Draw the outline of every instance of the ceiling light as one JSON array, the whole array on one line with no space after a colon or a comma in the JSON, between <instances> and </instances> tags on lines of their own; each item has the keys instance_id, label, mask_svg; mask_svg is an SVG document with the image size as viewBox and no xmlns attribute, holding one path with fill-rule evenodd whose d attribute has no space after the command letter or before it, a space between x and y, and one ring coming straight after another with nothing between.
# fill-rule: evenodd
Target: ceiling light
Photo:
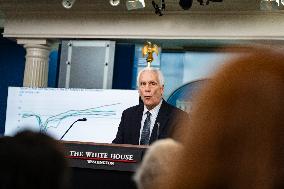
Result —
<instances>
[{"instance_id":1,"label":"ceiling light","mask_svg":"<svg viewBox=\"0 0 284 189\"><path fill-rule=\"evenodd\" d=\"M112 6L118 6L120 4L120 0L111 0L109 1Z\"/></svg>"},{"instance_id":2,"label":"ceiling light","mask_svg":"<svg viewBox=\"0 0 284 189\"><path fill-rule=\"evenodd\" d=\"M63 0L62 2L62 6L67 9L70 9L73 5L75 2L75 0Z\"/></svg>"},{"instance_id":3,"label":"ceiling light","mask_svg":"<svg viewBox=\"0 0 284 189\"><path fill-rule=\"evenodd\" d=\"M266 0L261 0L260 5L260 10L269 11L278 10L278 4L276 0L268 0L270 1Z\"/></svg>"},{"instance_id":4,"label":"ceiling light","mask_svg":"<svg viewBox=\"0 0 284 189\"><path fill-rule=\"evenodd\" d=\"M145 3L144 0L127 0L126 2L126 6L128 10L138 9L143 8L145 7Z\"/></svg>"},{"instance_id":5,"label":"ceiling light","mask_svg":"<svg viewBox=\"0 0 284 189\"><path fill-rule=\"evenodd\" d=\"M187 10L191 8L192 4L192 0L181 0L179 1L179 5L180 5L182 9Z\"/></svg>"}]
</instances>

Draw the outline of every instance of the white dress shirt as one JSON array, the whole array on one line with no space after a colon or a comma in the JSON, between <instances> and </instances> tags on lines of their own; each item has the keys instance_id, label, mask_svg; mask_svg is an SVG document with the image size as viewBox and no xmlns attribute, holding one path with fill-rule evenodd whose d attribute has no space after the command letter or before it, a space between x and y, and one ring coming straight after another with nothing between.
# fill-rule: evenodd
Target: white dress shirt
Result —
<instances>
[{"instance_id":1,"label":"white dress shirt","mask_svg":"<svg viewBox=\"0 0 284 189\"><path fill-rule=\"evenodd\" d=\"M146 106L144 104L143 117L142 115L141 125L140 132L139 143L140 145L140 141L143 128L144 124L145 121L147 116L146 112L149 111L151 114L150 118L151 122L150 129L150 136L148 137L151 137L152 131L154 127L154 125L156 121L156 119L158 115L161 105L163 100L161 99L160 103L155 107L151 110L148 110ZM150 138L149 139L150 141Z\"/></svg>"}]
</instances>

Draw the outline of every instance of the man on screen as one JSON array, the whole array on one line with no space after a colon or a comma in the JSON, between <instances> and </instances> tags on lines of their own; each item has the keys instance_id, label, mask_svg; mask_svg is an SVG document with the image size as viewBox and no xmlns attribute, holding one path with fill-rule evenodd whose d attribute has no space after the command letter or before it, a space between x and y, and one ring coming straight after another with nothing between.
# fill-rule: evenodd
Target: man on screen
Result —
<instances>
[{"instance_id":1,"label":"man on screen","mask_svg":"<svg viewBox=\"0 0 284 189\"><path fill-rule=\"evenodd\" d=\"M122 144L147 145L151 144L155 140L168 137L170 132L177 127L182 127L183 123L187 122L189 118L187 113L169 104L163 99L164 87L164 79L162 74L160 70L151 67L147 67L140 71L137 78L137 83L139 90L139 94L141 98L142 102L138 105L129 108L123 111L121 119L116 137L113 141L113 143Z\"/></svg>"}]
</instances>

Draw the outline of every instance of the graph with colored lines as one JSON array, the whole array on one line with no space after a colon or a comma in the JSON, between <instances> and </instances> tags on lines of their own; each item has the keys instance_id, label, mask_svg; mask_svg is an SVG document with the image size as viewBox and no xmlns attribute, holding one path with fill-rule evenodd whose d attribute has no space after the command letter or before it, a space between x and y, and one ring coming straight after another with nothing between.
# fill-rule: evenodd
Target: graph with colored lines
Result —
<instances>
[{"instance_id":1,"label":"graph with colored lines","mask_svg":"<svg viewBox=\"0 0 284 189\"><path fill-rule=\"evenodd\" d=\"M63 141L71 141L94 142L105 143L110 143L115 137L122 113L127 108L139 104L139 96L137 90L89 89L74 89L52 88L36 88L14 87L9 87L8 92L5 131L5 135L9 136L13 136L19 131L27 129L45 133L56 139L60 139L64 135ZM72 128L65 134L63 134L67 131L72 124Z\"/></svg>"}]
</instances>

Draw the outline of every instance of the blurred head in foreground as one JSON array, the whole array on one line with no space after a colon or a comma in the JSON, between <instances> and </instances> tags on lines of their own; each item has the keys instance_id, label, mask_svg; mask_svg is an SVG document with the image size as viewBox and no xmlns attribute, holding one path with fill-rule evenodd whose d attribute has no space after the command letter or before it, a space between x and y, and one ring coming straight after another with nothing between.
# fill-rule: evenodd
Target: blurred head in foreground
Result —
<instances>
[{"instance_id":1,"label":"blurred head in foreground","mask_svg":"<svg viewBox=\"0 0 284 189\"><path fill-rule=\"evenodd\" d=\"M262 50L257 50L252 50L244 56L229 63L221 69L198 95L195 102L190 124L185 135L184 148L176 160L178 166L171 165L173 168L170 176L164 180L164 185L156 188L187 189L207 189L211 188L228 189L276 189L284 188L284 70L284 55L266 49Z\"/></svg>"},{"instance_id":2,"label":"blurred head in foreground","mask_svg":"<svg viewBox=\"0 0 284 189\"><path fill-rule=\"evenodd\" d=\"M29 131L25 131L18 134L14 137L5 137L0 139L0 161L1 165L0 172L1 177L0 188L3 189L18 189L22 188L37 189L63 189L67 188L68 170L66 160L65 160L62 146L55 140L46 135Z\"/></svg>"},{"instance_id":3,"label":"blurred head in foreground","mask_svg":"<svg viewBox=\"0 0 284 189\"><path fill-rule=\"evenodd\" d=\"M168 165L174 162L175 158L175 154L180 153L182 146L181 144L170 138L159 140L158 140L151 145L146 152L141 165L134 175L134 179L137 185L138 189L147 189L154 188L157 186L161 186L164 182L163 178L165 175L169 175L171 170Z\"/></svg>"}]
</instances>

